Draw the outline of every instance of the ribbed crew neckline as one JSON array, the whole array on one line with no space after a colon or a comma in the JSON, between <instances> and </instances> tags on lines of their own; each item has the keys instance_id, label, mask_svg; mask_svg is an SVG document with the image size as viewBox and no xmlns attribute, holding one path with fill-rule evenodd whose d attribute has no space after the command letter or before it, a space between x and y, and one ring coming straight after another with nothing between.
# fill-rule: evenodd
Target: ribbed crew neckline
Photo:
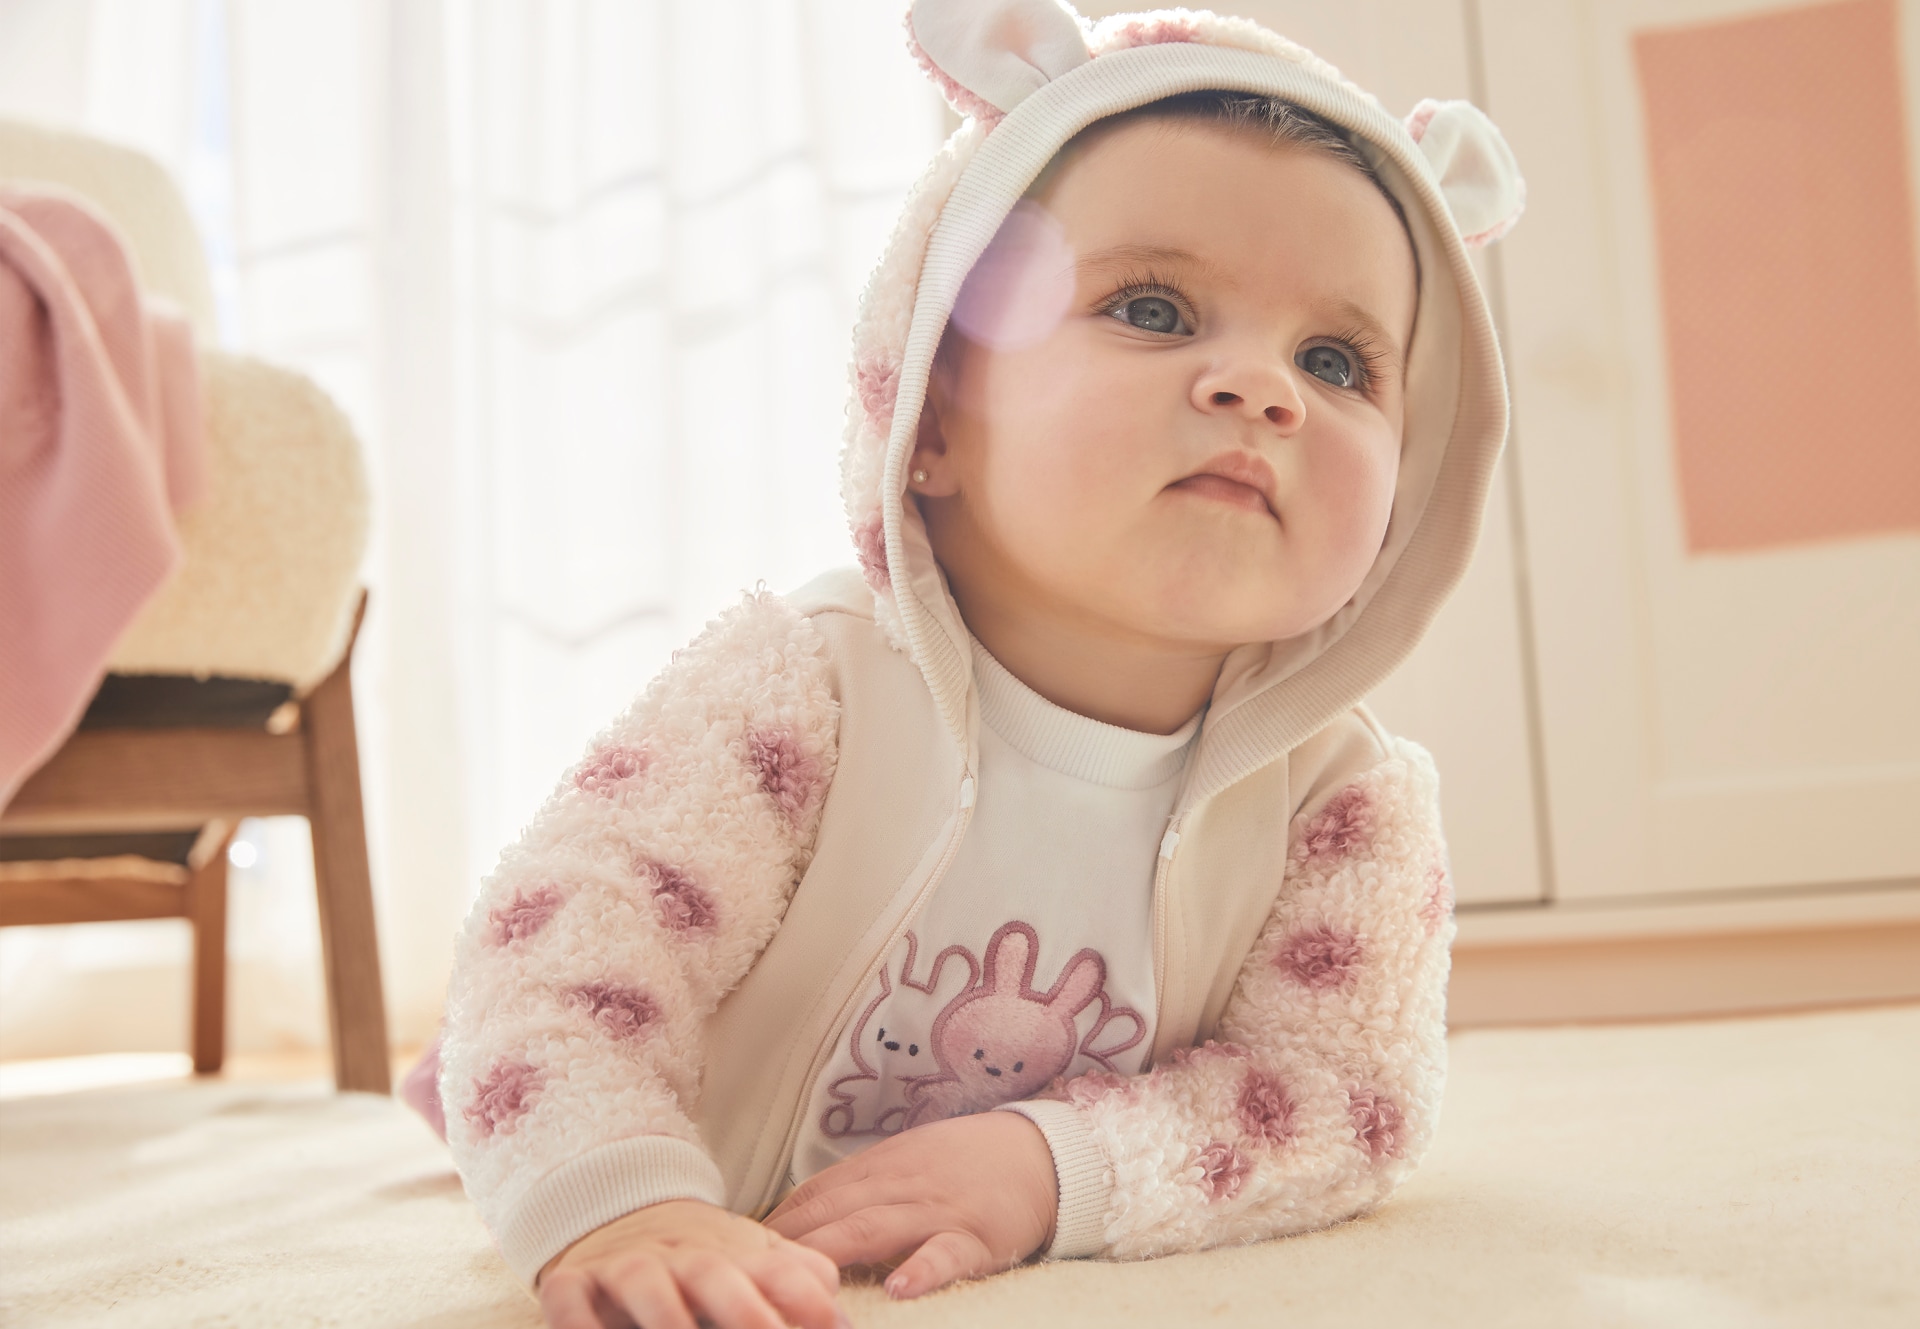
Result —
<instances>
[{"instance_id":1,"label":"ribbed crew neckline","mask_svg":"<svg viewBox=\"0 0 1920 1329\"><path fill-rule=\"evenodd\" d=\"M1182 771L1206 708L1170 735L1150 734L1104 723L1057 706L1020 681L969 633L982 722L1007 743L1035 763L1069 777L1112 788L1147 789L1164 783Z\"/></svg>"}]
</instances>

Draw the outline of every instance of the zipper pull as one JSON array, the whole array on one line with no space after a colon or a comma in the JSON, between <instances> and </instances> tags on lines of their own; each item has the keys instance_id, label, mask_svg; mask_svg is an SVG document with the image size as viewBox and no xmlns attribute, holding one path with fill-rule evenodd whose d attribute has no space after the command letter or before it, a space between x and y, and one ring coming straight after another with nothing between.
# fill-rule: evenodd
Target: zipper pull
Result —
<instances>
[{"instance_id":1,"label":"zipper pull","mask_svg":"<svg viewBox=\"0 0 1920 1329\"><path fill-rule=\"evenodd\" d=\"M969 776L962 780L959 793L961 809L969 809L974 806L975 798L975 783L973 777Z\"/></svg>"},{"instance_id":2,"label":"zipper pull","mask_svg":"<svg viewBox=\"0 0 1920 1329\"><path fill-rule=\"evenodd\" d=\"M1181 837L1171 823L1160 844L1159 857L1164 860L1171 860Z\"/></svg>"}]
</instances>

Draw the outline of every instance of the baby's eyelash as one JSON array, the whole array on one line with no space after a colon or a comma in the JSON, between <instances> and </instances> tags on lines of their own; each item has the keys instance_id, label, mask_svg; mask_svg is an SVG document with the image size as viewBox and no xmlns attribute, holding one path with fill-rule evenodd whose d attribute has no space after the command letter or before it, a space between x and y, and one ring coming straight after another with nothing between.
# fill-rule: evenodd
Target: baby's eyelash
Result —
<instances>
[{"instance_id":1,"label":"baby's eyelash","mask_svg":"<svg viewBox=\"0 0 1920 1329\"><path fill-rule=\"evenodd\" d=\"M1190 303L1176 286L1149 271L1125 272L1119 287L1103 299L1097 307L1098 312L1107 314L1122 307L1132 300L1147 296L1153 296L1168 299L1180 310L1182 317L1191 323L1196 320Z\"/></svg>"},{"instance_id":2,"label":"baby's eyelash","mask_svg":"<svg viewBox=\"0 0 1920 1329\"><path fill-rule=\"evenodd\" d=\"M1361 329L1354 329L1328 339L1338 344L1353 354L1361 371L1361 381L1357 386L1364 390L1370 390L1377 384L1384 373L1389 360L1387 352L1381 348L1375 339Z\"/></svg>"}]
</instances>

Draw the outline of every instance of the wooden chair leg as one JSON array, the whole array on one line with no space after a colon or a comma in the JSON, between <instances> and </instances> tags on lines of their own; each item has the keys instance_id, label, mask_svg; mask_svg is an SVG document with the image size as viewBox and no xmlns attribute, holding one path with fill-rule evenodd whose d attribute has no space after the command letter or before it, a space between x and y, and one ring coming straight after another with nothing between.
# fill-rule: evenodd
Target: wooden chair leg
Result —
<instances>
[{"instance_id":1,"label":"wooden chair leg","mask_svg":"<svg viewBox=\"0 0 1920 1329\"><path fill-rule=\"evenodd\" d=\"M189 861L190 874L186 887L186 906L193 933L192 1054L195 1074L217 1074L224 1062L225 1038L227 903L228 850L237 827L216 821L205 827Z\"/></svg>"},{"instance_id":2,"label":"wooden chair leg","mask_svg":"<svg viewBox=\"0 0 1920 1329\"><path fill-rule=\"evenodd\" d=\"M351 645L334 672L302 702L302 729L308 776L312 841L336 1087L385 1094L391 1090L389 1048L362 802L350 676Z\"/></svg>"}]
</instances>

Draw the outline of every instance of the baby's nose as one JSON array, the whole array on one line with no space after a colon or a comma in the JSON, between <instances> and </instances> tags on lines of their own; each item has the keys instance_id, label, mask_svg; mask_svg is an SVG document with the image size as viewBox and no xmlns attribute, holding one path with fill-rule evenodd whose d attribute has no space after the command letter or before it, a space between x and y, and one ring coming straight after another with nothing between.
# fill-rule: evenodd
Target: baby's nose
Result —
<instances>
[{"instance_id":1,"label":"baby's nose","mask_svg":"<svg viewBox=\"0 0 1920 1329\"><path fill-rule=\"evenodd\" d=\"M1273 424L1284 425L1290 423L1296 414L1290 405L1269 404L1260 412ZM1212 404L1217 407L1232 407L1244 405L1246 400L1237 394L1222 390L1211 394Z\"/></svg>"},{"instance_id":2,"label":"baby's nose","mask_svg":"<svg viewBox=\"0 0 1920 1329\"><path fill-rule=\"evenodd\" d=\"M1261 419L1284 430L1298 428L1302 422L1305 405L1291 370L1266 356L1249 354L1230 357L1202 372L1193 385L1193 405L1207 415L1225 413Z\"/></svg>"}]
</instances>

